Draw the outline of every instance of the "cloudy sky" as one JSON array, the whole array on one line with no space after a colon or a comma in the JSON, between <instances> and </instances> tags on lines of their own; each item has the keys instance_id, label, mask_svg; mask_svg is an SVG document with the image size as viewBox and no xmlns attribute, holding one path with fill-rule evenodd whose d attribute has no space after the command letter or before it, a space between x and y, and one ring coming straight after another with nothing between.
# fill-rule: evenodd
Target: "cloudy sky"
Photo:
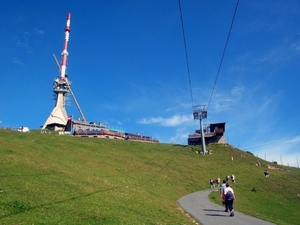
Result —
<instances>
[{"instance_id":1,"label":"cloudy sky","mask_svg":"<svg viewBox=\"0 0 300 225\"><path fill-rule=\"evenodd\" d=\"M233 17L237 4L237 0L154 0L150 1L134 0L64 1L12 0L2 4L0 31L1 66L0 71L0 118L2 127L12 127L27 126L31 129L39 129L45 122L54 106L52 87L53 79L60 75L52 54L61 59L67 13L71 13L71 29L67 70L73 91L88 121L102 122L112 127L119 127L128 132L137 133L154 137L165 143L187 144L187 136L199 128L199 121L194 121L192 115L194 105L207 105L208 117L204 124L226 122L226 139L229 144L268 160L297 167L300 160L299 72L300 68L300 2L296 0L240 0L232 25ZM66 108L68 114L76 117L80 116L71 95ZM221 61L231 24L232 28L221 67Z\"/></svg>"}]
</instances>

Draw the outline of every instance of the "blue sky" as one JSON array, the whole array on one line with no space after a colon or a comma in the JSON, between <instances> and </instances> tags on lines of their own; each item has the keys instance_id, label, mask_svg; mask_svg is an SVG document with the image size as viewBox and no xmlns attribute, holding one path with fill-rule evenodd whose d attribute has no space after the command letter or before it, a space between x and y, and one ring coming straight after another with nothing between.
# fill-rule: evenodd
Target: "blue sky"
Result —
<instances>
[{"instance_id":1,"label":"blue sky","mask_svg":"<svg viewBox=\"0 0 300 225\"><path fill-rule=\"evenodd\" d=\"M192 115L192 105L207 105L212 91L236 4L236 0L181 0L182 13L184 25L190 74L187 69L178 0L80 1L26 1L16 0L3 2L0 17L1 54L0 113L1 126L12 127L27 126L31 129L39 129L47 119L55 104L52 98L52 80L60 75L52 54L61 59L67 13L71 13L71 30L68 48L69 53L67 70L73 91L88 121L102 122L110 126L120 127L129 132L152 136L165 143L187 144L187 136L199 128L199 121L194 121ZM300 60L300 2L296 0L240 0L226 52L211 101L208 108L208 118L204 123L226 122L226 139L229 144L265 159L296 167L300 149L299 82ZM79 118L79 113L70 95L66 113ZM190 78L192 90L190 90L189 79Z\"/></svg>"}]
</instances>

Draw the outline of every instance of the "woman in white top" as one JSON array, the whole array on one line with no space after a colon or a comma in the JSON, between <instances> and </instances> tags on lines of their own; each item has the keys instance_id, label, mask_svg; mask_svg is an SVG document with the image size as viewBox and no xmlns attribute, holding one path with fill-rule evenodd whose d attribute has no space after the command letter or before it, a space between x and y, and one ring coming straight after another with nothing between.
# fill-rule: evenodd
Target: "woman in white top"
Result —
<instances>
[{"instance_id":1,"label":"woman in white top","mask_svg":"<svg viewBox=\"0 0 300 225\"><path fill-rule=\"evenodd\" d=\"M234 216L233 202L237 200L236 199L233 189L230 187L229 183L226 183L226 187L224 191L225 199L227 205L230 212L230 215L231 217Z\"/></svg>"}]
</instances>

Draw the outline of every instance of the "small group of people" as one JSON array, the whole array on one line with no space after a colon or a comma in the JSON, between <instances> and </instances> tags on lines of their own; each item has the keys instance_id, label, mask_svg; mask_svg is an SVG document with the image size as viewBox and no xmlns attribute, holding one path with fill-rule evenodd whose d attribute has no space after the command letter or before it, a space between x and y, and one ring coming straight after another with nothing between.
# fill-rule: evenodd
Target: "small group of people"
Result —
<instances>
[{"instance_id":1,"label":"small group of people","mask_svg":"<svg viewBox=\"0 0 300 225\"><path fill-rule=\"evenodd\" d=\"M212 178L209 179L210 189L213 190L215 189L215 185L216 183L220 191L220 195L222 200L222 202L225 207L225 212L230 212L230 216L233 217L234 215L233 202L237 200L236 199L233 189L230 186L230 180L233 185L236 181L235 176L233 173L231 176L227 174L222 184L220 184L221 180L219 177L215 180Z\"/></svg>"},{"instance_id":2,"label":"small group of people","mask_svg":"<svg viewBox=\"0 0 300 225\"><path fill-rule=\"evenodd\" d=\"M210 186L211 190L214 190L215 186L215 183L219 189L220 185L220 182L221 180L219 177L215 180L212 178L209 179Z\"/></svg>"},{"instance_id":3,"label":"small group of people","mask_svg":"<svg viewBox=\"0 0 300 225\"><path fill-rule=\"evenodd\" d=\"M228 182L231 180L234 185L235 183L235 176L233 173L231 176L227 174L225 179L227 183Z\"/></svg>"},{"instance_id":4,"label":"small group of people","mask_svg":"<svg viewBox=\"0 0 300 225\"><path fill-rule=\"evenodd\" d=\"M220 184L221 180L219 177L214 180L213 178L211 178L209 179L210 189L213 190L214 190L217 185L217 188L220 188ZM232 174L231 176L227 174L225 178L226 182L229 182L231 179L232 184L235 184L235 175Z\"/></svg>"},{"instance_id":5,"label":"small group of people","mask_svg":"<svg viewBox=\"0 0 300 225\"><path fill-rule=\"evenodd\" d=\"M229 216L233 217L234 215L234 213L233 202L237 201L233 190L230 186L229 182L225 180L224 178L223 183L220 188L220 197L221 195L222 202L225 207L225 212L230 212L230 214Z\"/></svg>"}]
</instances>

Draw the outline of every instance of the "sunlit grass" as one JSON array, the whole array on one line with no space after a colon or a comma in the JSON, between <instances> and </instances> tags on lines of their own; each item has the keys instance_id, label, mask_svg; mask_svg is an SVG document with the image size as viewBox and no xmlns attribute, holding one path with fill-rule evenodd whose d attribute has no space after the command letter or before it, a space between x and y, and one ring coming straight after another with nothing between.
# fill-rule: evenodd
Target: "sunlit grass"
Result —
<instances>
[{"instance_id":1,"label":"sunlit grass","mask_svg":"<svg viewBox=\"0 0 300 225\"><path fill-rule=\"evenodd\" d=\"M254 166L258 159L252 155L229 146L213 144L207 147L213 154L204 156L195 153L200 147L195 147L167 144L157 144L95 138L83 138L54 134L40 134L39 132L23 133L0 130L0 175L1 179L0 206L0 224L195 224L179 208L177 201L180 197L193 192L209 188L208 181L210 177L223 177L227 174L235 174L237 183L234 187L238 200L235 205L236 210L280 224L297 224L300 218L298 214L300 201L297 195L299 191L299 169L279 166L290 172L277 170L271 171L271 175L267 180L264 176L263 172L268 163L261 160L262 167ZM220 203L219 195L215 192L210 196L212 200Z\"/></svg>"}]
</instances>

